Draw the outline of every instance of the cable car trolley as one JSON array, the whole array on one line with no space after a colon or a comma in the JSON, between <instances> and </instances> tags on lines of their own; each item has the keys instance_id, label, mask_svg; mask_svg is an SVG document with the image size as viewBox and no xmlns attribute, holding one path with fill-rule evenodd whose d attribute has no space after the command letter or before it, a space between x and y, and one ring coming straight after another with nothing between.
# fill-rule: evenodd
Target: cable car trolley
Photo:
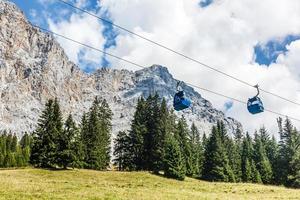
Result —
<instances>
[{"instance_id":1,"label":"cable car trolley","mask_svg":"<svg viewBox=\"0 0 300 200\"><path fill-rule=\"evenodd\" d=\"M248 111L252 114L257 114L263 112L264 112L264 107L262 102L260 98L258 97L259 93L259 87L260 86L256 85L253 87L257 88L257 95L252 98L249 98L248 100L247 107Z\"/></svg>"},{"instance_id":2,"label":"cable car trolley","mask_svg":"<svg viewBox=\"0 0 300 200\"><path fill-rule=\"evenodd\" d=\"M176 111L179 111L189 108L191 104L191 101L185 97L184 92L181 87L182 82L180 81L178 81L177 86L177 91L174 97L173 106Z\"/></svg>"}]
</instances>

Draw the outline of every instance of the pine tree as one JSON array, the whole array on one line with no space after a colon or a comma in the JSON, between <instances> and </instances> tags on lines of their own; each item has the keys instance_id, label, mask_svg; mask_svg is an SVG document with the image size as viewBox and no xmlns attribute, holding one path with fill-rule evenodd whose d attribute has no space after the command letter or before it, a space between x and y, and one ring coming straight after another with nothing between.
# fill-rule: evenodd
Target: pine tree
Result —
<instances>
[{"instance_id":1,"label":"pine tree","mask_svg":"<svg viewBox=\"0 0 300 200\"><path fill-rule=\"evenodd\" d=\"M144 123L147 130L143 136L143 161L144 159L143 165L143 169L152 171L158 175L160 169L162 169L163 152L164 148L165 138L168 128L167 124L168 112L167 106L164 98L161 104L158 94L153 95L155 96L150 95L147 99L145 103L144 112Z\"/></svg>"},{"instance_id":2,"label":"pine tree","mask_svg":"<svg viewBox=\"0 0 300 200\"><path fill-rule=\"evenodd\" d=\"M193 161L192 159L194 171L193 174L194 175L197 177L201 177L203 162L204 157L203 152L203 148L201 142L200 135L199 131L194 123L192 123L191 130L190 142L192 154Z\"/></svg>"},{"instance_id":3,"label":"pine tree","mask_svg":"<svg viewBox=\"0 0 300 200\"><path fill-rule=\"evenodd\" d=\"M220 136L221 142L226 152L225 151L225 155L228 159L229 163L229 167L227 170L227 171L229 174L229 181L231 182L235 182L235 170L238 170L235 168L239 168L238 164L239 160L239 155L237 154L235 146L231 138L229 138L225 125L223 121L219 121L218 120L217 125L218 132Z\"/></svg>"},{"instance_id":4,"label":"pine tree","mask_svg":"<svg viewBox=\"0 0 300 200\"><path fill-rule=\"evenodd\" d=\"M112 122L111 124L113 114L111 109L110 109L109 105L105 99L102 99L102 101L100 101L99 113L98 113L100 121L101 129L101 133L100 138L101 136L100 144L98 144L102 147L101 152L102 150L102 155L103 169L109 166L110 160L111 144L111 140Z\"/></svg>"},{"instance_id":5,"label":"pine tree","mask_svg":"<svg viewBox=\"0 0 300 200\"><path fill-rule=\"evenodd\" d=\"M78 128L75 126L73 130L74 130L74 138L71 144L71 149L74 155L74 158L70 166L73 168L83 168L85 165L84 159L85 157L85 148L82 135L82 131Z\"/></svg>"},{"instance_id":6,"label":"pine tree","mask_svg":"<svg viewBox=\"0 0 300 200\"><path fill-rule=\"evenodd\" d=\"M298 153L300 150L300 135L296 129L293 126L290 120L288 119L285 120L284 126L282 126L282 119L280 118L279 117L278 121L280 137L279 149L278 162L277 167L281 169L277 171L277 175L276 175L278 183L284 184L287 186L297 185L297 179L294 178L297 177L298 170L299 170L296 163L297 163L298 157Z\"/></svg>"},{"instance_id":7,"label":"pine tree","mask_svg":"<svg viewBox=\"0 0 300 200\"><path fill-rule=\"evenodd\" d=\"M61 157L62 156L61 151L63 151L63 148L61 144L60 144L62 140L61 138L63 137L63 121L59 103L57 98L55 98L53 105L53 116L52 120L53 124L53 140L55 143L54 161L53 165L57 165L60 167L62 166Z\"/></svg>"},{"instance_id":8,"label":"pine tree","mask_svg":"<svg viewBox=\"0 0 300 200\"><path fill-rule=\"evenodd\" d=\"M241 146L238 142L231 139L228 140L227 150L229 162L229 164L234 174L236 182L240 182L242 179L241 162L242 164L241 157Z\"/></svg>"},{"instance_id":9,"label":"pine tree","mask_svg":"<svg viewBox=\"0 0 300 200\"><path fill-rule=\"evenodd\" d=\"M150 120L154 123L157 123L152 127L157 130L153 130L154 135L153 136L153 140L152 159L152 169L156 174L160 173L158 172L163 169L164 149L166 137L171 133L170 130L168 118L169 118L169 111L167 107L167 104L165 99L163 99L160 105L158 101L153 102L156 104L154 110L153 117L157 119L155 120ZM155 98L158 98L158 94L157 97ZM157 112L159 113L154 113Z\"/></svg>"},{"instance_id":10,"label":"pine tree","mask_svg":"<svg viewBox=\"0 0 300 200\"><path fill-rule=\"evenodd\" d=\"M244 134L240 128L238 128L234 133L234 140L233 138L234 145L233 143L234 147L230 149L232 150L232 154L230 151L229 153L229 160L235 175L236 181L237 182L241 182L242 180L242 147Z\"/></svg>"},{"instance_id":11,"label":"pine tree","mask_svg":"<svg viewBox=\"0 0 300 200\"><path fill-rule=\"evenodd\" d=\"M237 128L235 132L234 133L234 138L236 142L241 144L242 142L243 137L243 133L241 129L242 128Z\"/></svg>"},{"instance_id":12,"label":"pine tree","mask_svg":"<svg viewBox=\"0 0 300 200\"><path fill-rule=\"evenodd\" d=\"M77 137L77 142L82 145L82 149L81 147L82 153L82 167L87 167L87 163L86 162L88 157L89 151L90 149L88 148L91 143L91 138L88 136L90 136L89 131L89 126L88 117L87 113L83 113L83 115L81 119L80 130L80 134L78 139Z\"/></svg>"},{"instance_id":13,"label":"pine tree","mask_svg":"<svg viewBox=\"0 0 300 200\"><path fill-rule=\"evenodd\" d=\"M252 160L250 159L249 161L249 158L245 158L244 162L243 160L242 177L242 181L245 182L252 182L252 168L253 168L251 164L252 164Z\"/></svg>"},{"instance_id":14,"label":"pine tree","mask_svg":"<svg viewBox=\"0 0 300 200\"><path fill-rule=\"evenodd\" d=\"M296 188L300 188L300 150L298 150L293 157L290 163L290 172L288 176L288 183L290 183L290 186Z\"/></svg>"},{"instance_id":15,"label":"pine tree","mask_svg":"<svg viewBox=\"0 0 300 200\"><path fill-rule=\"evenodd\" d=\"M12 138L11 143L10 151L12 152L16 152L17 150L18 140L16 134L14 134Z\"/></svg>"},{"instance_id":16,"label":"pine tree","mask_svg":"<svg viewBox=\"0 0 300 200\"><path fill-rule=\"evenodd\" d=\"M10 153L7 153L4 159L3 164L4 168L15 167L16 167L17 164L16 161L14 153L8 152Z\"/></svg>"},{"instance_id":17,"label":"pine tree","mask_svg":"<svg viewBox=\"0 0 300 200\"><path fill-rule=\"evenodd\" d=\"M271 165L266 154L265 150L265 146L264 146L262 141L266 142L267 145L267 140L265 140L264 135L260 135L260 136L256 133L255 132L254 145L254 152L253 157L256 164L256 167L260 174L262 182L265 183L270 183L272 179L272 170Z\"/></svg>"},{"instance_id":18,"label":"pine tree","mask_svg":"<svg viewBox=\"0 0 300 200\"><path fill-rule=\"evenodd\" d=\"M19 144L23 159L24 165L26 166L28 165L30 160L31 146L31 136L27 133L25 133L21 139Z\"/></svg>"},{"instance_id":19,"label":"pine tree","mask_svg":"<svg viewBox=\"0 0 300 200\"><path fill-rule=\"evenodd\" d=\"M218 132L218 128L214 126L213 129L206 146L204 155L205 159L203 167L202 177L206 180L215 181L222 181L226 182L230 181L234 182L234 175L231 168L230 168L228 159L226 153L225 149L221 141L222 141L222 137L220 133Z\"/></svg>"},{"instance_id":20,"label":"pine tree","mask_svg":"<svg viewBox=\"0 0 300 200\"><path fill-rule=\"evenodd\" d=\"M166 143L165 147L164 166L164 175L167 177L176 179L180 180L184 180L186 172L185 171L185 164L184 159L182 155L178 141L176 141L176 139L172 137L168 137Z\"/></svg>"},{"instance_id":21,"label":"pine tree","mask_svg":"<svg viewBox=\"0 0 300 200\"><path fill-rule=\"evenodd\" d=\"M270 139L266 148L266 153L271 165L272 173L273 171L272 183L276 183L276 173L277 167L278 149L278 145L274 136Z\"/></svg>"},{"instance_id":22,"label":"pine tree","mask_svg":"<svg viewBox=\"0 0 300 200\"><path fill-rule=\"evenodd\" d=\"M30 160L33 165L39 167L55 167L56 161L56 152L57 146L56 142L58 132L55 121L54 116L54 102L53 100L49 100L45 105L45 109L40 117L38 121L38 126L37 130L33 133L33 143L31 155Z\"/></svg>"},{"instance_id":23,"label":"pine tree","mask_svg":"<svg viewBox=\"0 0 300 200\"><path fill-rule=\"evenodd\" d=\"M128 151L129 143L129 139L125 131L120 131L117 135L114 141L114 150L113 154L115 158L114 161L113 159L115 165L117 165L119 171L122 171L127 169L129 165L129 161L130 153L132 153Z\"/></svg>"},{"instance_id":24,"label":"pine tree","mask_svg":"<svg viewBox=\"0 0 300 200\"><path fill-rule=\"evenodd\" d=\"M12 151L12 149L13 137L11 133L9 133L8 135L7 133L6 140L6 154L10 154Z\"/></svg>"},{"instance_id":25,"label":"pine tree","mask_svg":"<svg viewBox=\"0 0 300 200\"><path fill-rule=\"evenodd\" d=\"M26 132L22 137L20 141L20 145L22 149L27 148L25 147L30 147L31 145L31 139L30 135Z\"/></svg>"},{"instance_id":26,"label":"pine tree","mask_svg":"<svg viewBox=\"0 0 300 200\"><path fill-rule=\"evenodd\" d=\"M84 129L82 132L83 143L84 147L85 155L84 161L87 168L102 170L107 168L109 164L110 158L109 154L110 152L110 139L111 123L112 113L106 101L104 100L101 101L96 97L93 104L87 117L88 119L87 125L81 125Z\"/></svg>"},{"instance_id":27,"label":"pine tree","mask_svg":"<svg viewBox=\"0 0 300 200\"><path fill-rule=\"evenodd\" d=\"M252 166L251 168L252 162L252 151L253 153L252 141L248 133L247 133L243 140L242 146L241 161L242 181L245 182L251 182L252 180Z\"/></svg>"},{"instance_id":28,"label":"pine tree","mask_svg":"<svg viewBox=\"0 0 300 200\"><path fill-rule=\"evenodd\" d=\"M27 166L26 165L26 161L25 161L21 147L18 145L17 148L15 155L16 162L16 166L19 167Z\"/></svg>"},{"instance_id":29,"label":"pine tree","mask_svg":"<svg viewBox=\"0 0 300 200\"><path fill-rule=\"evenodd\" d=\"M4 161L6 154L6 134L4 131L0 137L0 167L4 167Z\"/></svg>"},{"instance_id":30,"label":"pine tree","mask_svg":"<svg viewBox=\"0 0 300 200\"><path fill-rule=\"evenodd\" d=\"M193 176L196 170L196 166L194 164L193 159L194 161L191 144L188 140L189 133L189 129L185 118L183 116L178 120L177 127L175 134L175 137L179 144L181 151L182 154L185 159L186 173L187 176Z\"/></svg>"},{"instance_id":31,"label":"pine tree","mask_svg":"<svg viewBox=\"0 0 300 200\"><path fill-rule=\"evenodd\" d=\"M75 159L75 153L72 148L75 138L76 132L78 131L75 123L71 115L69 115L65 123L64 128L64 129L60 135L58 135L58 140L57 138L58 143L57 152L57 165L62 167L65 169L69 166L71 166Z\"/></svg>"},{"instance_id":32,"label":"pine tree","mask_svg":"<svg viewBox=\"0 0 300 200\"><path fill-rule=\"evenodd\" d=\"M138 101L136 108L136 110L131 124L131 128L128 135L129 139L129 144L128 148L131 153L129 160L128 166L129 170L139 170L144 169L144 140L144 136L145 136L147 132L146 118L145 107L146 109L146 104L145 100L141 97Z\"/></svg>"},{"instance_id":33,"label":"pine tree","mask_svg":"<svg viewBox=\"0 0 300 200\"><path fill-rule=\"evenodd\" d=\"M252 171L251 181L254 183L262 183L261 177L260 173L257 169L254 161L252 159L251 164L251 173Z\"/></svg>"}]
</instances>

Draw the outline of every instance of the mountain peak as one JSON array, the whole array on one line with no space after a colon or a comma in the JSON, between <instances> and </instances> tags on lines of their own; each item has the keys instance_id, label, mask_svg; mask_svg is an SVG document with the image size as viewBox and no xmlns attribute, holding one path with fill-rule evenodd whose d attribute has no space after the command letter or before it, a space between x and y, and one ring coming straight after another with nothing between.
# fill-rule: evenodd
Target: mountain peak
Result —
<instances>
[{"instance_id":1,"label":"mountain peak","mask_svg":"<svg viewBox=\"0 0 300 200\"><path fill-rule=\"evenodd\" d=\"M161 65L155 64L151 66L148 68L148 69L154 72L158 72L162 74L162 73L169 74L170 74L167 67Z\"/></svg>"},{"instance_id":2,"label":"mountain peak","mask_svg":"<svg viewBox=\"0 0 300 200\"><path fill-rule=\"evenodd\" d=\"M113 125L113 134L121 130L128 130L133 117L137 101L140 96L148 97L148 95L156 92L167 100L169 108L172 109L172 105L173 97L176 91L176 81L165 66L156 65L134 72L126 70L108 69L101 69L92 74L86 74L79 70L77 66L69 60L61 46L57 43L53 37L38 30L30 25L22 13L17 14L17 17L11 17L13 10L7 11L6 6L18 12L12 4L4 0L0 0L0 25L1 29L0 42L0 128L13 131L20 135L25 131L30 131L34 130L37 124L38 118L44 107L45 102L50 98L59 98L62 111L65 115L73 114L75 120L79 122L83 113L88 110L96 96L107 99L114 114L112 123ZM191 108L181 112L177 112L178 116L184 114L189 123L195 122L201 132L210 132L211 127L219 120L223 120L230 134L242 125L233 119L227 117L221 112L212 107L211 103L205 99L191 87L183 84L186 95L192 100L193 104Z\"/></svg>"}]
</instances>

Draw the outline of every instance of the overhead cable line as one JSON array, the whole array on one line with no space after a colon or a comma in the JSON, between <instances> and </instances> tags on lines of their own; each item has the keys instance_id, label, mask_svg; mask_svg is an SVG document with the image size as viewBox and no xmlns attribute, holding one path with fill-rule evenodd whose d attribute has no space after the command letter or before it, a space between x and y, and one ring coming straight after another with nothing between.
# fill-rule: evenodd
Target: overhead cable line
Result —
<instances>
[{"instance_id":1,"label":"overhead cable line","mask_svg":"<svg viewBox=\"0 0 300 200\"><path fill-rule=\"evenodd\" d=\"M185 54L175 50L160 43L150 39L144 36L130 30L109 20L92 13L88 11L63 0L56 0L58 1L73 8L74 9L78 10L91 16L101 20L104 22L124 31L149 42L153 44L171 52L187 59L204 67L214 71L225 76L243 84L254 88L256 87L254 85L247 82L234 76L224 72L216 68L202 62L196 59L186 55ZM287 98L266 90L262 88L260 88L261 91L268 94L276 97L296 105L300 106L300 103L291 100Z\"/></svg>"},{"instance_id":2,"label":"overhead cable line","mask_svg":"<svg viewBox=\"0 0 300 200\"><path fill-rule=\"evenodd\" d=\"M147 67L134 62L120 57L110 53L104 51L98 48L91 46L68 37L60 34L41 27L36 25L32 24L32 26L51 34L59 37L64 39L75 43L85 47L104 54L127 63L131 64L140 68L143 69L147 68ZM188 85L192 87L197 88L204 91L211 93L215 95L223 97L239 103L247 105L247 103L239 99L235 98L216 92L190 83L184 82ZM291 117L287 115L277 112L271 110L265 109L265 111L266 111L273 114L284 117L288 117L290 119L300 122L300 119L294 118L296 117Z\"/></svg>"}]
</instances>

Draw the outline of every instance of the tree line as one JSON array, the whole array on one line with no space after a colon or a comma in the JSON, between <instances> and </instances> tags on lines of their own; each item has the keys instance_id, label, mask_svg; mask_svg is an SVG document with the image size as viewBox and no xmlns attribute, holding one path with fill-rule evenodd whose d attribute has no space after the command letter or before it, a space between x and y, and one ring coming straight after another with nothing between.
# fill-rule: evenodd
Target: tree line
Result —
<instances>
[{"instance_id":1,"label":"tree line","mask_svg":"<svg viewBox=\"0 0 300 200\"><path fill-rule=\"evenodd\" d=\"M280 139L278 143L273 135L272 138L264 127L257 130L252 138L248 133L245 134L239 129L234 132L233 136L228 135L224 124L221 120L213 127L208 137L203 132L201 135L194 123L189 128L184 117L177 118L172 111L168 109L165 100L160 100L159 95L149 96L147 99L139 98L130 130L126 132L120 131L114 141L114 164L121 170L135 171L136 170L148 170L157 173L163 172L164 176L181 180L188 176L210 181L235 182L260 183L267 184L285 185L291 187L300 187L300 134L289 119L284 119L278 118L277 123L278 123Z\"/></svg>"},{"instance_id":2,"label":"tree line","mask_svg":"<svg viewBox=\"0 0 300 200\"><path fill-rule=\"evenodd\" d=\"M130 130L119 132L111 142L112 117L113 113L105 99L95 99L89 111L83 114L80 124L76 124L70 114L64 122L57 98L48 101L38 121L38 125L35 131L30 135L26 134L18 141L15 135L5 133L0 136L0 167L18 167L30 165L43 168L83 168L101 170L106 170L110 165L112 155L112 163L119 171L134 171L145 170L179 180L184 180L186 176L211 181L257 183L283 185L294 187L300 187L300 134L289 119L277 119L280 139L278 143L267 131L263 126L252 137L247 133L245 134L239 129L234 132L233 136L228 135L224 124L221 120L213 127L210 134L200 133L194 123L189 127L185 117L178 118L167 105L166 101L157 95L150 95L147 99L139 98L131 125ZM114 151L110 152L112 141L114 145Z\"/></svg>"},{"instance_id":3,"label":"tree line","mask_svg":"<svg viewBox=\"0 0 300 200\"><path fill-rule=\"evenodd\" d=\"M32 140L33 138L30 160L30 162L33 166L45 168L62 168L66 169L68 167L94 169L101 170L106 169L110 161L110 138L112 113L106 100L96 98L88 112L83 114L80 126L78 127L70 114L65 122L63 122L61 110L57 99L48 101L42 114L39 120L38 127L32 134Z\"/></svg>"},{"instance_id":4,"label":"tree line","mask_svg":"<svg viewBox=\"0 0 300 200\"><path fill-rule=\"evenodd\" d=\"M17 167L24 167L28 165L30 156L30 145L31 141L30 137L26 132L23 136L19 142L18 139L16 135L11 133L6 133L8 132L4 131L0 134L0 168Z\"/></svg>"}]
</instances>

